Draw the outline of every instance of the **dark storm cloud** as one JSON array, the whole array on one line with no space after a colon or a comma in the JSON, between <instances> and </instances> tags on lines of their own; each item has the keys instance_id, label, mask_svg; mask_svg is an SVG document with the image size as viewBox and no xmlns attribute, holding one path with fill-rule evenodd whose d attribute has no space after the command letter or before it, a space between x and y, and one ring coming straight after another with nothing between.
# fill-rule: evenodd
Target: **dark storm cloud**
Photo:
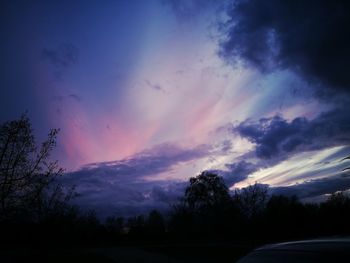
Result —
<instances>
[{"instance_id":1,"label":"dark storm cloud","mask_svg":"<svg viewBox=\"0 0 350 263\"><path fill-rule=\"evenodd\" d=\"M303 117L296 118L290 122L279 116L275 116L271 118L262 118L257 122L253 122L248 120L239 124L234 129L239 135L247 139L256 145L256 155L260 158L269 158L286 155L300 151L316 150L339 145L346 145L350 143L350 109L343 107L319 115L316 119L309 120Z\"/></svg>"},{"instance_id":2,"label":"dark storm cloud","mask_svg":"<svg viewBox=\"0 0 350 263\"><path fill-rule=\"evenodd\" d=\"M278 0L263 1L257 0L236 0L228 11L229 20L222 27L225 36L221 46L221 55L231 62L242 61L265 72L275 68L282 69L288 68L296 72L319 87L318 92L323 93L327 90L348 92L350 87L350 77L349 73L350 63L350 2L342 0L325 1L311 0L307 1L301 0L292 1Z\"/></svg>"},{"instance_id":3,"label":"dark storm cloud","mask_svg":"<svg viewBox=\"0 0 350 263\"><path fill-rule=\"evenodd\" d=\"M54 49L44 48L42 51L42 57L47 60L54 66L60 69L69 67L70 66L77 63L78 62L79 54L79 49L75 46L74 45L65 43L60 45L56 48Z\"/></svg>"},{"instance_id":4,"label":"dark storm cloud","mask_svg":"<svg viewBox=\"0 0 350 263\"><path fill-rule=\"evenodd\" d=\"M67 173L63 179L64 183L70 185L76 185L77 191L80 195L76 202L83 207L96 210L101 215L108 211L126 215L141 213L146 212L154 208L161 209L165 209L182 194L184 187L184 183L179 183L167 181L151 181L145 180L145 177L171 171L172 167L178 164L202 158L208 156L210 149L207 145L203 145L190 149L184 149L172 144L162 144L123 160L112 162L103 162L90 164L75 172Z\"/></svg>"}]
</instances>

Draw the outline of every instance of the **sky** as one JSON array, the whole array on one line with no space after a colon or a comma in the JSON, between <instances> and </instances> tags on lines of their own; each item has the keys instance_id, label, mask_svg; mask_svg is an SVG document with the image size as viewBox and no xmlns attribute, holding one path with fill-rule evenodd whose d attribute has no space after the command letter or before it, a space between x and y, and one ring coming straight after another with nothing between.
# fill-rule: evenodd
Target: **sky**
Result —
<instances>
[{"instance_id":1,"label":"sky","mask_svg":"<svg viewBox=\"0 0 350 263\"><path fill-rule=\"evenodd\" d=\"M67 170L62 179L67 185L75 185L79 196L75 201L85 209L94 209L101 215L115 214L128 215L146 212L153 208L166 209L182 194L188 179L204 171L213 171L222 176L231 190L244 187L256 182L269 185L272 193L295 194L304 200L321 200L331 193L350 189L349 173L341 171L350 164L341 159L350 154L350 78L348 73L350 54L349 4L344 1L300 1L216 0L50 1L4 1L0 5L0 88L0 122L18 118L23 112L28 111L38 143L44 140L50 128L60 128L57 146L52 156Z\"/></svg>"}]
</instances>

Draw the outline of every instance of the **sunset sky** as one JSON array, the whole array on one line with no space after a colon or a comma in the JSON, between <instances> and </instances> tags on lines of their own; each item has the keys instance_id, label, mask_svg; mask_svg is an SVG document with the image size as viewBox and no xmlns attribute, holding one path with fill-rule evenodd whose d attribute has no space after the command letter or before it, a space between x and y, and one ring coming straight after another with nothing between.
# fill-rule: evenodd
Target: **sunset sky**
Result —
<instances>
[{"instance_id":1,"label":"sunset sky","mask_svg":"<svg viewBox=\"0 0 350 263\"><path fill-rule=\"evenodd\" d=\"M63 180L68 184L75 184L80 197L76 201L83 207L96 209L99 214L133 214L147 211L152 208L166 209L170 203L180 196L189 178L205 170L215 171L223 177L230 188L243 187L256 182L270 185L272 192L298 195L302 200L318 200L335 191L350 189L350 176L341 170L349 165L349 161L339 161L350 154L350 33L349 4L341 1L272 1L156 0L114 1L76 1L1 1L0 8L0 88L0 122L15 119L27 110L38 142L44 140L49 128L60 128L58 144L53 155L66 170Z\"/></svg>"}]
</instances>

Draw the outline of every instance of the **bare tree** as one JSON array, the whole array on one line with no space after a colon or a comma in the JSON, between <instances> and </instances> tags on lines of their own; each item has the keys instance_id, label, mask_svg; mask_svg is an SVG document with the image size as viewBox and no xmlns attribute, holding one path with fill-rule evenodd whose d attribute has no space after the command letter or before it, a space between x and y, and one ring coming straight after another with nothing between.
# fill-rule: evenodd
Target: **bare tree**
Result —
<instances>
[{"instance_id":1,"label":"bare tree","mask_svg":"<svg viewBox=\"0 0 350 263\"><path fill-rule=\"evenodd\" d=\"M45 208L57 205L70 195L65 195L61 185L56 182L56 178L62 175L64 170L58 166L57 161L49 161L51 151L56 145L56 138L58 133L58 129L54 129L50 130L47 140L43 142L39 148L36 147L35 141L29 118L24 114L20 119L6 122L0 125L0 213L3 218L13 214L26 211L35 211L40 213Z\"/></svg>"},{"instance_id":2,"label":"bare tree","mask_svg":"<svg viewBox=\"0 0 350 263\"><path fill-rule=\"evenodd\" d=\"M268 200L268 186L256 183L253 185L249 185L248 187L240 189L236 189L233 198L234 202L237 204L240 209L248 218L252 217L256 215L264 209Z\"/></svg>"}]
</instances>

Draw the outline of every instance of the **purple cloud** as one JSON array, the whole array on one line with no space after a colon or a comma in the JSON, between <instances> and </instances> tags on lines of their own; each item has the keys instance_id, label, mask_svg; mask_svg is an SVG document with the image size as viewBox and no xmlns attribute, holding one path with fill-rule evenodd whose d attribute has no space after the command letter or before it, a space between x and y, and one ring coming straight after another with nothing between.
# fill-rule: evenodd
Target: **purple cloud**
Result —
<instances>
[{"instance_id":1,"label":"purple cloud","mask_svg":"<svg viewBox=\"0 0 350 263\"><path fill-rule=\"evenodd\" d=\"M234 128L234 132L247 139L257 145L255 150L257 157L266 159L276 157L286 156L298 152L327 148L328 147L340 145L346 145L350 143L350 112L348 108L344 107L320 114L316 119L309 120L303 117L298 117L291 121L288 121L280 116L275 116L271 118L262 118L257 122L253 122L249 120L243 122Z\"/></svg>"},{"instance_id":2,"label":"purple cloud","mask_svg":"<svg viewBox=\"0 0 350 263\"><path fill-rule=\"evenodd\" d=\"M211 170L209 171L219 175L222 176L225 182L229 187L237 183L246 179L249 175L250 174L256 171L260 166L256 164L242 160L235 163L227 164L225 166L226 170Z\"/></svg>"},{"instance_id":3,"label":"purple cloud","mask_svg":"<svg viewBox=\"0 0 350 263\"><path fill-rule=\"evenodd\" d=\"M143 213L155 208L163 210L169 209L169 204L176 200L182 193L184 188L185 182L164 181L162 180L153 181L145 180L146 177L166 172L170 172L175 165L192 161L208 156L210 152L210 146L203 145L190 149L185 149L173 144L162 144L139 153L126 159L112 162L93 163L85 166L80 170L66 174L63 179L66 184L72 184L77 186L77 191L79 195L75 202L85 209L95 209L101 217L111 214L128 215Z\"/></svg>"}]
</instances>

